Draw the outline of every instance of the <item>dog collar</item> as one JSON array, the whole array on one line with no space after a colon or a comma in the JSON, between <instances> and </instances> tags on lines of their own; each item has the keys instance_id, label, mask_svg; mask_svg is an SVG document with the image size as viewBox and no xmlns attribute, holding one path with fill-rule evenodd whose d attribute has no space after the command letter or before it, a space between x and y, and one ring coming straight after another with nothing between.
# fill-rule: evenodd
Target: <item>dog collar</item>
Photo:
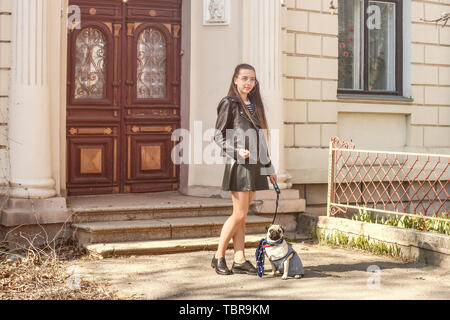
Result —
<instances>
[{"instance_id":1,"label":"dog collar","mask_svg":"<svg viewBox=\"0 0 450 320\"><path fill-rule=\"evenodd\" d=\"M266 244L262 246L264 247L262 248L272 247L276 245L278 245L282 243L284 239L283 240L283 236L280 240L274 242L270 242L266 240Z\"/></svg>"}]
</instances>

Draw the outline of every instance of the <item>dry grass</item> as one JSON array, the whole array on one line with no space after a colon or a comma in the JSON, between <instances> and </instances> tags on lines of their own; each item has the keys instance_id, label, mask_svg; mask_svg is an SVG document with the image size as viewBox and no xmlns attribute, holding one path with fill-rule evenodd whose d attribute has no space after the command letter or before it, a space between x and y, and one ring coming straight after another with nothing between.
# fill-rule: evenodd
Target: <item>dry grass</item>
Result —
<instances>
[{"instance_id":1,"label":"dry grass","mask_svg":"<svg viewBox=\"0 0 450 320\"><path fill-rule=\"evenodd\" d=\"M77 246L76 242L72 239L62 241L60 240L44 241L45 244L38 247L34 245L37 236L32 238L21 235L27 245L17 245L20 249L9 250L6 241L0 242L0 300L106 300L119 299L117 293L107 289L107 284L86 280L77 272L76 261L82 259L93 259Z\"/></svg>"}]
</instances>

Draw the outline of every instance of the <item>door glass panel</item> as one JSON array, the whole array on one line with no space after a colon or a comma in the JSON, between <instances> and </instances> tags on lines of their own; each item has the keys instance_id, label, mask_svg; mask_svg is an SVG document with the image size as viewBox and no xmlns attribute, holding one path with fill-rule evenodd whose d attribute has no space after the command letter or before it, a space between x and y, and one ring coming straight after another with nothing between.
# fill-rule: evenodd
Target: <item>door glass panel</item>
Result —
<instances>
[{"instance_id":1,"label":"door glass panel","mask_svg":"<svg viewBox=\"0 0 450 320\"><path fill-rule=\"evenodd\" d=\"M137 98L140 99L165 98L166 69L166 44L163 35L158 31L151 28L147 28L141 33L138 40L137 49Z\"/></svg>"},{"instance_id":2,"label":"door glass panel","mask_svg":"<svg viewBox=\"0 0 450 320\"><path fill-rule=\"evenodd\" d=\"M105 96L105 70L106 48L106 41L102 32L95 28L90 27L81 31L76 40L76 46L75 83L75 99L103 99Z\"/></svg>"}]
</instances>

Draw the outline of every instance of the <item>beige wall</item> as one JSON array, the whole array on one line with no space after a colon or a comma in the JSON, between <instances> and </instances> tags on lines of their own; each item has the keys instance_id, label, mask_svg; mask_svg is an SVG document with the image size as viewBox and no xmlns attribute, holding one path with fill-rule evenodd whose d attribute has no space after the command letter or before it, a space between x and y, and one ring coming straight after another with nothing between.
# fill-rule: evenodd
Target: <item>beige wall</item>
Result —
<instances>
[{"instance_id":1,"label":"beige wall","mask_svg":"<svg viewBox=\"0 0 450 320\"><path fill-rule=\"evenodd\" d=\"M431 20L439 18L443 12L450 12L450 0L441 0L441 5L435 1L413 1L412 8L412 85L415 102L411 120L411 145L421 147L446 147L447 153L450 146L450 24L447 23L446 27L436 27L434 23L425 23L419 19Z\"/></svg>"},{"instance_id":2,"label":"beige wall","mask_svg":"<svg viewBox=\"0 0 450 320\"><path fill-rule=\"evenodd\" d=\"M8 143L7 138L8 134L7 130L8 114L9 78L11 63L11 15L13 0L0 0L0 193L2 190L2 186L8 181L9 171L9 164L7 147Z\"/></svg>"},{"instance_id":3,"label":"beige wall","mask_svg":"<svg viewBox=\"0 0 450 320\"><path fill-rule=\"evenodd\" d=\"M440 17L441 13L450 11L450 1L404 1L404 91L405 99L395 101L383 99L375 100L356 98L337 98L338 54L337 32L338 28L338 16L329 14L329 0L287 0L286 5L283 49L284 55L284 91L286 168L293 177L292 182L296 184L322 184L327 182L328 154L328 145L330 137L337 135L344 139L353 139L358 149L407 151L448 154L450 150L450 25L436 27L434 23L422 22L419 18L434 19Z\"/></svg>"},{"instance_id":4,"label":"beige wall","mask_svg":"<svg viewBox=\"0 0 450 320\"><path fill-rule=\"evenodd\" d=\"M336 98L337 82L337 15L331 16L328 11L329 0L285 0L286 7L283 13L283 85L285 124L285 147L286 169L293 177L292 182L298 184L327 183L328 151L328 141L331 136L337 135L347 139L352 138L358 148L408 151L450 153L450 23L444 28L420 21L420 18L435 19L444 11L450 11L450 1L403 1L411 3L409 16L412 21L405 26L406 38L411 37L406 48L406 62L409 53L411 59L405 75L406 91L410 90L413 101L401 101L342 99ZM189 33L190 41L183 41L183 49L186 53L181 60L189 74L183 75L183 81L189 81L183 107L188 110L188 128L191 133L191 163L194 162L194 123L201 120L202 132L215 126L217 102L226 95L234 67L242 62L245 21L243 14L243 2L231 0L231 25L223 26L202 26L203 1L192 1L182 20L190 22L189 30L182 30L182 38ZM52 65L50 84L51 88L52 158L53 178L58 182L56 187L58 194L65 185L65 86L59 85L65 81L66 38L62 21L54 21L50 24L53 30L61 30L49 45L52 60L61 59L59 64ZM7 132L8 81L10 64L11 10L13 0L0 0L0 169L4 171L8 167L5 147ZM203 163L188 165L187 186L220 186L222 177L223 165L207 165ZM55 11L65 7L68 0L57 0L49 9Z\"/></svg>"},{"instance_id":5,"label":"beige wall","mask_svg":"<svg viewBox=\"0 0 450 320\"><path fill-rule=\"evenodd\" d=\"M203 26L203 1L191 1L191 30L186 32L190 32L191 41L189 47L182 50L190 50L190 61L183 61L183 63L190 63L190 70L189 129L191 134L191 158L191 163L194 163L194 147L200 144L194 141L194 121L202 121L202 132L214 127L217 116L217 106L222 97L227 95L233 71L237 64L241 63L242 55L242 1L231 0L231 7L230 24L223 26ZM189 173L188 186L200 185L207 186L217 186L221 185L223 174L223 165L208 165L204 164L189 164ZM207 146L209 142L204 142L203 147Z\"/></svg>"}]
</instances>

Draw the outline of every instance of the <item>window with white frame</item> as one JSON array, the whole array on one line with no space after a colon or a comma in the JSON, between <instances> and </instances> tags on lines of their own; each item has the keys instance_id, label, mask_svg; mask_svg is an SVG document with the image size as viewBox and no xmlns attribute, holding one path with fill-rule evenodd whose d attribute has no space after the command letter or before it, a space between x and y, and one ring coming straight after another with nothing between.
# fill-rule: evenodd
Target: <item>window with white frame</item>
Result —
<instances>
[{"instance_id":1,"label":"window with white frame","mask_svg":"<svg viewBox=\"0 0 450 320\"><path fill-rule=\"evenodd\" d=\"M339 30L338 34L339 54L338 93L363 94L381 94L402 95L402 72L403 68L402 55L402 0L371 1L367 0L339 0Z\"/></svg>"}]
</instances>

